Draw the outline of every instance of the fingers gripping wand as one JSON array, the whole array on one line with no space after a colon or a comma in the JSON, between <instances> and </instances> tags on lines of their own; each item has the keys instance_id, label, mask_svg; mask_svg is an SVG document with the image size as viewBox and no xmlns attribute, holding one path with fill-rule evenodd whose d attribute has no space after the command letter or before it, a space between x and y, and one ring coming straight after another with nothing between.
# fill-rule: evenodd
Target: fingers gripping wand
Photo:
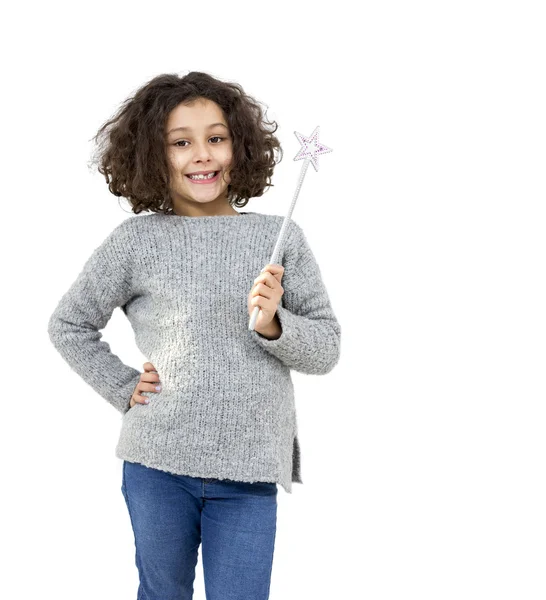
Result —
<instances>
[{"instance_id":1,"label":"fingers gripping wand","mask_svg":"<svg viewBox=\"0 0 546 600\"><path fill-rule=\"evenodd\" d=\"M297 132L294 132L302 147L300 149L294 160L304 160L300 173L295 193L287 214L284 220L272 254L268 264L277 264L277 261L288 224L295 206L309 163L311 162L316 171L318 171L318 155L327 153L332 151L332 149L323 145L318 141L319 131L319 126L317 126L311 135L307 137ZM253 311L250 319L248 329L254 330L258 315L261 307L256 306Z\"/></svg>"}]
</instances>

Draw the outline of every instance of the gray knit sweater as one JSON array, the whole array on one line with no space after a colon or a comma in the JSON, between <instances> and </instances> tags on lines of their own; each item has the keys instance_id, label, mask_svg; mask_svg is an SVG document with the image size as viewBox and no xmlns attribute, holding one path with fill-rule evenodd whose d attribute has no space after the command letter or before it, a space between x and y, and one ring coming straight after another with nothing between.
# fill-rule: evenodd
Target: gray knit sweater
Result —
<instances>
[{"instance_id":1,"label":"gray knit sweater","mask_svg":"<svg viewBox=\"0 0 546 600\"><path fill-rule=\"evenodd\" d=\"M290 494L293 482L302 483L299 446L291 370L309 374L327 374L337 364L340 354L340 326L335 316L316 261L300 226L290 219L278 261L285 268L281 284L284 290L277 312L283 333L274 341L248 329L249 316L246 302L255 278L268 263L285 217L248 212L235 215L192 217L156 213L129 217L118 225L94 251L69 289L61 298L47 324L51 342L72 369L123 415L120 436L115 452L118 458L176 474L251 482L277 482ZM100 334L117 306L121 308L132 325L139 350L157 369L162 386L161 392L145 392L151 403L128 406L142 372L123 363Z\"/></svg>"}]
</instances>

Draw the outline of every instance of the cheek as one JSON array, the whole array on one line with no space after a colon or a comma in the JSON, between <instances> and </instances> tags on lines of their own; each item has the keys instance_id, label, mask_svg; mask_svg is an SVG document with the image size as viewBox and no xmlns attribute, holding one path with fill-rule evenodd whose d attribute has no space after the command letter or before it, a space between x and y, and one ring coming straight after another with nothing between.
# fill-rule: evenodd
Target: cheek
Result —
<instances>
[{"instance_id":1,"label":"cheek","mask_svg":"<svg viewBox=\"0 0 546 600\"><path fill-rule=\"evenodd\" d=\"M226 168L223 173L223 179L226 184L230 184L231 183L231 179L229 171L229 168Z\"/></svg>"},{"instance_id":2,"label":"cheek","mask_svg":"<svg viewBox=\"0 0 546 600\"><path fill-rule=\"evenodd\" d=\"M168 154L168 165L171 175L179 176L180 172L183 171L183 165L181 160L177 156L173 151Z\"/></svg>"},{"instance_id":3,"label":"cheek","mask_svg":"<svg viewBox=\"0 0 546 600\"><path fill-rule=\"evenodd\" d=\"M232 155L231 151L224 153L221 159L222 164L224 168L228 168L231 163L232 159Z\"/></svg>"},{"instance_id":4,"label":"cheek","mask_svg":"<svg viewBox=\"0 0 546 600\"><path fill-rule=\"evenodd\" d=\"M231 151L225 153L223 157L221 159L221 163L223 170L224 168L224 172L223 176L226 183L230 183L231 181L230 174L229 174L232 157Z\"/></svg>"}]
</instances>

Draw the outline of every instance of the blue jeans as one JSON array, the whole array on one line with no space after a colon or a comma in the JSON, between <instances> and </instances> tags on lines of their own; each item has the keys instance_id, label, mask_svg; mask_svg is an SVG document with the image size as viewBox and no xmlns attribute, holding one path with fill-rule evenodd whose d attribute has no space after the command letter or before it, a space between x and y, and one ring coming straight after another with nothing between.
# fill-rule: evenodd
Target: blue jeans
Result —
<instances>
[{"instance_id":1,"label":"blue jeans","mask_svg":"<svg viewBox=\"0 0 546 600\"><path fill-rule=\"evenodd\" d=\"M269 595L276 529L277 501L277 484L262 482L251 483L228 480L206 479L174 474L124 460L122 490L129 513L136 546L136 563L140 581L137 600L191 600L199 547L202 542L202 559L206 596L207 600L267 600Z\"/></svg>"}]
</instances>

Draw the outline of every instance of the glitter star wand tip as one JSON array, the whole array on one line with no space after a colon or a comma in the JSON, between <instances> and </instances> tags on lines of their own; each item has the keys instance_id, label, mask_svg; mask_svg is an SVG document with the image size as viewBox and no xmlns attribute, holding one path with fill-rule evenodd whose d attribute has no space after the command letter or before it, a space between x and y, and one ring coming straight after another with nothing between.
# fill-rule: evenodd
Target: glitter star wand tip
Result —
<instances>
[{"instance_id":1,"label":"glitter star wand tip","mask_svg":"<svg viewBox=\"0 0 546 600\"><path fill-rule=\"evenodd\" d=\"M318 138L319 136L319 127L318 125L310 136L305 136L298 132L294 132L302 147L300 149L297 155L295 156L294 161L301 160L310 160L316 172L318 169L318 155L332 152L332 149L319 142Z\"/></svg>"}]
</instances>

